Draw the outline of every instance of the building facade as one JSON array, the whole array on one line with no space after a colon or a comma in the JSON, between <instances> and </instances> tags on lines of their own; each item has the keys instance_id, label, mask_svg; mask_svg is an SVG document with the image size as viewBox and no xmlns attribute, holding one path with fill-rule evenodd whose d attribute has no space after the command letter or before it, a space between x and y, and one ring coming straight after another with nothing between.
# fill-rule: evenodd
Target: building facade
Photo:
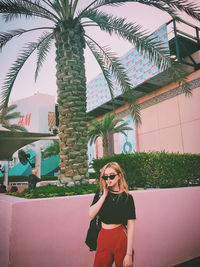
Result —
<instances>
[{"instance_id":1,"label":"building facade","mask_svg":"<svg viewBox=\"0 0 200 267\"><path fill-rule=\"evenodd\" d=\"M24 127L30 132L49 133L48 117L50 112L55 112L55 96L50 95L46 94L37 93L32 96L22 99L18 100L13 103L17 105L16 111L20 112L22 116L20 119L15 120L15 123Z\"/></svg>"},{"instance_id":2,"label":"building facade","mask_svg":"<svg viewBox=\"0 0 200 267\"><path fill-rule=\"evenodd\" d=\"M200 153L200 141L199 143L200 130L200 42L198 38L199 28L189 24L189 27L196 29L196 36L194 31L193 38L187 34L177 34L178 30L169 40L168 28L169 24L164 24L154 34L158 40L162 41L166 49L169 49L170 55L182 63L183 69L188 72L187 80L193 93L188 97L179 86L179 84L172 81L166 72L160 72L155 64L152 64L146 55L138 56L138 52L134 49L129 50L121 59L121 62L125 68L130 79L134 85L137 96L137 103L139 104L142 124L137 127L127 105L123 100L122 94L117 85L114 89L116 99L120 105L113 112L109 92L101 73L87 85L90 96L88 103L88 112L100 121L107 112L115 113L117 117L125 120L133 130L127 132L127 137L120 134L114 134L114 153L132 153L135 151L139 152L162 151L178 153ZM89 148L90 158L103 157L102 139L98 138L95 144ZM175 28L175 22L171 21L171 22ZM102 94L98 94L99 90Z\"/></svg>"}]
</instances>

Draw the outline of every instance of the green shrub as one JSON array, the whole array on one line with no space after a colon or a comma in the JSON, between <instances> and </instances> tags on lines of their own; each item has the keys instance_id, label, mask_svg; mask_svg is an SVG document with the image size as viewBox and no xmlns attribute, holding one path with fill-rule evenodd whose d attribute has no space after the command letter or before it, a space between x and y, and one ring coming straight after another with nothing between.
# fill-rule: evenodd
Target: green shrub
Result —
<instances>
[{"instance_id":1,"label":"green shrub","mask_svg":"<svg viewBox=\"0 0 200 267\"><path fill-rule=\"evenodd\" d=\"M167 153L163 152L157 152L155 153L151 152L147 153L141 152L142 153L126 154L119 154L111 156L106 157L101 159L97 159L93 160L92 165L93 168L97 174L98 178L100 174L100 169L107 163L111 161L117 161L124 171L126 180L130 188L131 187L144 187L165 188L176 187L191 186L200 185L200 155L192 154Z\"/></svg>"},{"instance_id":2,"label":"green shrub","mask_svg":"<svg viewBox=\"0 0 200 267\"><path fill-rule=\"evenodd\" d=\"M95 193L98 189L99 186L96 184L83 185L70 187L66 186L62 186L50 185L49 183L49 185L37 187L33 189L28 188L23 191L23 193L9 193L9 195L32 199L33 198L45 198L54 197L65 196L78 195Z\"/></svg>"},{"instance_id":3,"label":"green shrub","mask_svg":"<svg viewBox=\"0 0 200 267\"><path fill-rule=\"evenodd\" d=\"M58 180L58 177L56 176L42 176L41 179L41 181L47 181Z\"/></svg>"},{"instance_id":4,"label":"green shrub","mask_svg":"<svg viewBox=\"0 0 200 267\"><path fill-rule=\"evenodd\" d=\"M20 175L16 176L18 175L14 176L9 176L8 179L9 182L28 182L29 180L29 176ZM58 180L58 177L56 176L42 176L41 179L41 181L45 181ZM1 183L2 183L1 181L3 181L3 177L0 178L0 184Z\"/></svg>"},{"instance_id":5,"label":"green shrub","mask_svg":"<svg viewBox=\"0 0 200 267\"><path fill-rule=\"evenodd\" d=\"M96 172L89 172L89 179L97 179L97 175Z\"/></svg>"}]
</instances>

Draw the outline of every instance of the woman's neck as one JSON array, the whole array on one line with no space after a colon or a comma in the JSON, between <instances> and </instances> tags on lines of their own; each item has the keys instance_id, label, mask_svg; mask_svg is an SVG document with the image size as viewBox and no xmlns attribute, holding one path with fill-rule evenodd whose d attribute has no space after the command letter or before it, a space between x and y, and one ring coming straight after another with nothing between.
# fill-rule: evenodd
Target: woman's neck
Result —
<instances>
[{"instance_id":1,"label":"woman's neck","mask_svg":"<svg viewBox=\"0 0 200 267\"><path fill-rule=\"evenodd\" d=\"M111 192L119 192L119 188L118 190L114 190L110 189Z\"/></svg>"},{"instance_id":2,"label":"woman's neck","mask_svg":"<svg viewBox=\"0 0 200 267\"><path fill-rule=\"evenodd\" d=\"M119 186L117 185L114 186L109 188L109 191L112 192L116 193L120 192Z\"/></svg>"}]
</instances>

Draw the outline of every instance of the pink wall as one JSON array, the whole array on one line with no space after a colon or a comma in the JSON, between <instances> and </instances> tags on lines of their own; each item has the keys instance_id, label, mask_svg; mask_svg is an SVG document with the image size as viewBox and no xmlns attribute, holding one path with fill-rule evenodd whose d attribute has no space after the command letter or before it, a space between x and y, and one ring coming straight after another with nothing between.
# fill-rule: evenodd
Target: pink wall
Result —
<instances>
[{"instance_id":1,"label":"pink wall","mask_svg":"<svg viewBox=\"0 0 200 267\"><path fill-rule=\"evenodd\" d=\"M11 223L11 205L7 201L3 201L5 202L0 203L0 244L0 265L1 267L5 267L9 266L9 243ZM1 194L0 196L1 198Z\"/></svg>"},{"instance_id":2,"label":"pink wall","mask_svg":"<svg viewBox=\"0 0 200 267\"><path fill-rule=\"evenodd\" d=\"M192 91L191 97L186 97L185 94L182 94L141 110L142 124L138 129L138 133L139 151L160 151L164 150L168 152L193 153L200 153L200 144L199 140L200 132L200 110L199 106L200 100L200 88L197 88ZM152 96L157 96L164 91L169 91L169 85L158 92L154 92ZM191 80L200 77L200 71L199 71L189 77Z\"/></svg>"},{"instance_id":3,"label":"pink wall","mask_svg":"<svg viewBox=\"0 0 200 267\"><path fill-rule=\"evenodd\" d=\"M8 252L9 239L10 241L10 255L11 267L75 267L88 267L92 265L94 254L89 251L84 242L89 222L88 209L94 195L87 195L46 199L25 200L0 194L0 238L0 267L7 267L9 251ZM200 230L199 232L200 218L199 208L200 200L200 187L193 187L189 188L163 189L131 191L135 200L137 216L135 227L135 260L134 267L168 267L190 259L195 257L200 256Z\"/></svg>"},{"instance_id":4,"label":"pink wall","mask_svg":"<svg viewBox=\"0 0 200 267\"><path fill-rule=\"evenodd\" d=\"M12 214L13 204L23 201L22 202L26 201L26 200L18 198L14 198L3 194L0 194L0 267L8 267L9 265L9 256L11 252L10 242L11 238L12 220Z\"/></svg>"},{"instance_id":5,"label":"pink wall","mask_svg":"<svg viewBox=\"0 0 200 267\"><path fill-rule=\"evenodd\" d=\"M102 138L100 137L98 137L96 141L96 152L97 158L99 158L103 157L103 145Z\"/></svg>"},{"instance_id":6,"label":"pink wall","mask_svg":"<svg viewBox=\"0 0 200 267\"><path fill-rule=\"evenodd\" d=\"M119 135L115 133L113 136L114 144L114 152L115 154L119 154Z\"/></svg>"}]
</instances>

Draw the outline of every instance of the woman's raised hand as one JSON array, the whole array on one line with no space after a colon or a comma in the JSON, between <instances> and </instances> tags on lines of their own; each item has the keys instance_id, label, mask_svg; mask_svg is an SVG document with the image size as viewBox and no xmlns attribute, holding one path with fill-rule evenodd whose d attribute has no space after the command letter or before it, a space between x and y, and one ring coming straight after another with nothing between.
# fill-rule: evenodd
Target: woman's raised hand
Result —
<instances>
[{"instance_id":1,"label":"woman's raised hand","mask_svg":"<svg viewBox=\"0 0 200 267\"><path fill-rule=\"evenodd\" d=\"M108 188L105 180L103 180L103 194L106 198L108 194Z\"/></svg>"}]
</instances>

